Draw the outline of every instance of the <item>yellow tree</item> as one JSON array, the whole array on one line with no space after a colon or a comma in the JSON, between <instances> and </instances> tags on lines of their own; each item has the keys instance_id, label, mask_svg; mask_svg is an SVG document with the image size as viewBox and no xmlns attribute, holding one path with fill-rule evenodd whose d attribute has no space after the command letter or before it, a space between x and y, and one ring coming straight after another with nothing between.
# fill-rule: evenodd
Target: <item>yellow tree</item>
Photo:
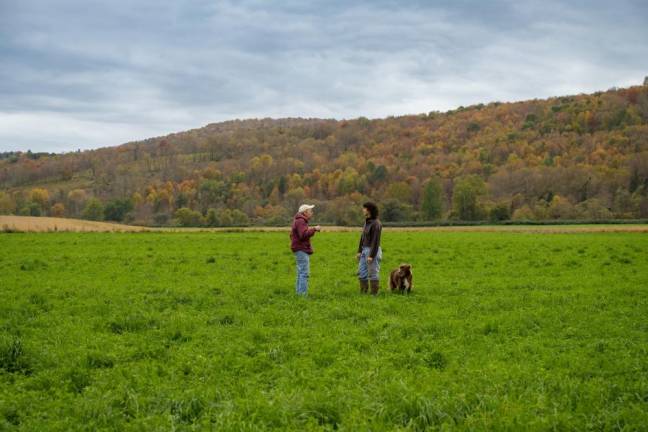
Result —
<instances>
[{"instance_id":1,"label":"yellow tree","mask_svg":"<svg viewBox=\"0 0 648 432\"><path fill-rule=\"evenodd\" d=\"M132 195L132 199L131 197L133 203L136 207L140 205L143 201L143 199L142 195L138 192L134 192Z\"/></svg>"},{"instance_id":2,"label":"yellow tree","mask_svg":"<svg viewBox=\"0 0 648 432\"><path fill-rule=\"evenodd\" d=\"M65 213L65 208L63 204L61 203L56 203L52 206L51 211L51 216L54 217L63 217Z\"/></svg>"},{"instance_id":3,"label":"yellow tree","mask_svg":"<svg viewBox=\"0 0 648 432\"><path fill-rule=\"evenodd\" d=\"M49 201L49 193L46 189L40 188L33 188L30 193L30 200L35 203L39 205L42 210L46 208Z\"/></svg>"},{"instance_id":4,"label":"yellow tree","mask_svg":"<svg viewBox=\"0 0 648 432\"><path fill-rule=\"evenodd\" d=\"M86 201L87 197L85 190L81 189L74 189L68 193L68 203L71 208L70 208L72 215L76 215L82 210L84 202Z\"/></svg>"},{"instance_id":5,"label":"yellow tree","mask_svg":"<svg viewBox=\"0 0 648 432\"><path fill-rule=\"evenodd\" d=\"M15 212L16 206L14 201L10 195L4 192L0 192L0 215L5 214L12 214Z\"/></svg>"}]
</instances>

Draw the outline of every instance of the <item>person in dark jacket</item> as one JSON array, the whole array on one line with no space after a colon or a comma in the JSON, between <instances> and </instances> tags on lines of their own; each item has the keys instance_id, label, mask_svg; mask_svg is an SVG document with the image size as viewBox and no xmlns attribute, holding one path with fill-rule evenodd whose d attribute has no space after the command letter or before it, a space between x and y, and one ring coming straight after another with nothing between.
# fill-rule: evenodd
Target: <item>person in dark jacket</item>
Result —
<instances>
[{"instance_id":1,"label":"person in dark jacket","mask_svg":"<svg viewBox=\"0 0 648 432\"><path fill-rule=\"evenodd\" d=\"M298 212L294 217L290 235L291 241L291 249L295 256L297 273L296 282L296 294L306 296L308 288L308 281L310 274L310 255L314 253L310 241L311 237L321 230L321 226L309 227L308 224L314 213L313 212L314 205L309 205L305 204L300 206Z\"/></svg>"},{"instance_id":2,"label":"person in dark jacket","mask_svg":"<svg viewBox=\"0 0 648 432\"><path fill-rule=\"evenodd\" d=\"M382 258L382 250L380 246L381 238L382 225L378 217L379 213L378 208L373 202L365 202L363 206L362 210L365 217L365 221L358 248L357 258L359 262L358 273L361 293L367 293L370 287L372 295L377 295L379 288L379 277L380 265Z\"/></svg>"}]
</instances>

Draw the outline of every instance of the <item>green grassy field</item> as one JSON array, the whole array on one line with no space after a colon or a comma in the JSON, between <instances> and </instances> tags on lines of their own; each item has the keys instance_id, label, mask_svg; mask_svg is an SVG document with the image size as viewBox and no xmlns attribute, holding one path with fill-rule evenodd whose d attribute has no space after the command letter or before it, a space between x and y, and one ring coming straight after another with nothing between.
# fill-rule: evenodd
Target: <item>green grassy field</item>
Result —
<instances>
[{"instance_id":1,"label":"green grassy field","mask_svg":"<svg viewBox=\"0 0 648 432\"><path fill-rule=\"evenodd\" d=\"M648 235L627 233L571 234L388 232L384 233L383 289L377 298L359 295L355 277L357 233L323 233L315 237L309 299L294 297L294 265L286 233L260 233L0 234L0 430L353 430L648 430ZM385 288L389 270L404 261L413 264L414 292L411 296L391 295Z\"/></svg>"}]
</instances>

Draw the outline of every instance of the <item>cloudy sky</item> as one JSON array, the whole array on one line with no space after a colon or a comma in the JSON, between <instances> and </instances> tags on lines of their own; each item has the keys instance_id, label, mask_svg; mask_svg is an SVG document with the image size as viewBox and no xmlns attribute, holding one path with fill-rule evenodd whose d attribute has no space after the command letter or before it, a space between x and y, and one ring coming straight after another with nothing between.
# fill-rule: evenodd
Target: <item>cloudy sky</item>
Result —
<instances>
[{"instance_id":1,"label":"cloudy sky","mask_svg":"<svg viewBox=\"0 0 648 432\"><path fill-rule=\"evenodd\" d=\"M19 150L61 152L115 145L237 118L281 117L370 118L445 110L480 102L521 100L594 91L639 84L648 73L648 3L643 0L631 1L392 1L324 1L108 0L0 0L0 151Z\"/></svg>"}]
</instances>

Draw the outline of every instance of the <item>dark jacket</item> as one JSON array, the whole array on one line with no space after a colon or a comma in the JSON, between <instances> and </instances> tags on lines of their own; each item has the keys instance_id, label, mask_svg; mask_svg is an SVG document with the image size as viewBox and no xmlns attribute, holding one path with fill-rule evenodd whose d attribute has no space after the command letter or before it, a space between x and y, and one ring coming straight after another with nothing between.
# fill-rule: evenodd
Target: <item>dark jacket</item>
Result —
<instances>
[{"instance_id":1,"label":"dark jacket","mask_svg":"<svg viewBox=\"0 0 648 432\"><path fill-rule=\"evenodd\" d=\"M310 241L310 239L316 233L315 228L309 228L308 221L304 215L300 213L297 213L294 218L290 235L291 241L291 249L293 252L302 251L312 255L313 251Z\"/></svg>"},{"instance_id":2,"label":"dark jacket","mask_svg":"<svg viewBox=\"0 0 648 432\"><path fill-rule=\"evenodd\" d=\"M370 257L375 258L378 253L381 237L382 225L379 219L375 219L367 218L364 226L360 240L358 249L358 253L361 253L363 247L370 247L371 249L369 255Z\"/></svg>"}]
</instances>

